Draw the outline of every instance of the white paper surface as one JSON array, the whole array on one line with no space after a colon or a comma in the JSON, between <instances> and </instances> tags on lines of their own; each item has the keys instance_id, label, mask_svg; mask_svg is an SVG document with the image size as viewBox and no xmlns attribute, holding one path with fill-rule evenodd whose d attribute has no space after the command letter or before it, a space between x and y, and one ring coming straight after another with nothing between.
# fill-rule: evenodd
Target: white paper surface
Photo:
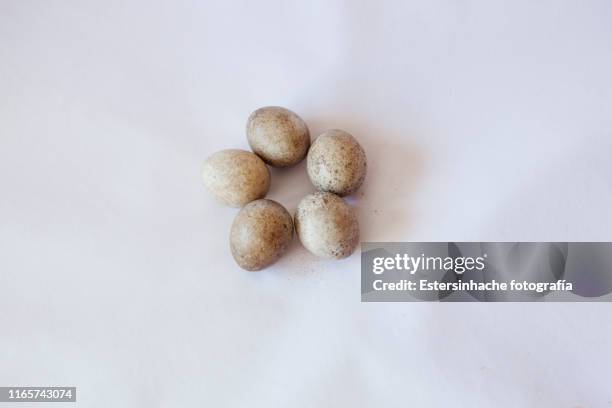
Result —
<instances>
[{"instance_id":1,"label":"white paper surface","mask_svg":"<svg viewBox=\"0 0 612 408\"><path fill-rule=\"evenodd\" d=\"M349 201L358 209L363 241L586 241L611 239L612 3L605 1L312 1L308 2L146 1L42 1L2 0L0 8L0 386L77 385L78 407L213 407L608 407L612 402L609 380L612 326L610 304L360 304L359 253L339 263L315 259L295 240L287 256L262 273L245 273L233 263L226 240L236 210L218 205L204 190L199 175L203 158L223 148L248 148L243 128L250 112L262 105L282 105L304 117L314 137L329 127L347 130L361 141L369 158L369 173L363 188ZM293 212L300 198L312 190L303 163L289 170L273 170L271 197Z\"/></svg>"}]
</instances>

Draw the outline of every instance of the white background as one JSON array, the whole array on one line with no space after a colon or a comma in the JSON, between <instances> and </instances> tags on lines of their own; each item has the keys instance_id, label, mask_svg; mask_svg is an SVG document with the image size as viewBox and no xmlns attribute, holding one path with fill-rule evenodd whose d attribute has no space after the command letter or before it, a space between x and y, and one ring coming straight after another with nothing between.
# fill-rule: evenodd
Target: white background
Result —
<instances>
[{"instance_id":1,"label":"white background","mask_svg":"<svg viewBox=\"0 0 612 408\"><path fill-rule=\"evenodd\" d=\"M222 148L247 148L244 125L251 110L272 104L288 107L306 119L313 137L330 127L346 129L361 141L369 158L369 173L363 188L349 200L358 209L363 241L494 240L611 240L612 4L608 1L496 0L243 2L215 1L52 1L0 0L0 385L76 385L81 407L451 407L612 407L609 372L612 359L610 304L360 304L359 253L339 262L314 259L297 241L279 263L260 273L245 273L235 265L228 250L228 232L236 210L218 205L204 190L199 175L204 158ZM303 163L289 170L274 171L270 196L293 212L300 198L312 190Z\"/></svg>"}]
</instances>

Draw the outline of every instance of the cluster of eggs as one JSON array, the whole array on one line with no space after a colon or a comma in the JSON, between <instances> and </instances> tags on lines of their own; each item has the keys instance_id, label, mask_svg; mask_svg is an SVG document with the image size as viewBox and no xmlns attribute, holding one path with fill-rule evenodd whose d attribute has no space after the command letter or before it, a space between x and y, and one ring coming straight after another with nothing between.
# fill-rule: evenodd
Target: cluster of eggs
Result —
<instances>
[{"instance_id":1,"label":"cluster of eggs","mask_svg":"<svg viewBox=\"0 0 612 408\"><path fill-rule=\"evenodd\" d=\"M302 244L311 252L320 257L340 259L347 257L354 251L359 242L359 225L354 210L341 197L355 192L363 183L366 173L366 159L364 150L352 135L341 130L328 130L315 139L311 146L309 130L304 121L296 113L281 107L263 107L252 113L247 121L247 140L253 152L235 149L223 150L212 155L205 162L203 169L204 185L217 200L226 205L241 208L232 225L230 233L230 246L232 255L241 268L252 271L260 270L274 263L286 252L295 230ZM300 162L307 158L307 170L310 180L318 191L308 195L301 200L293 218L281 204L265 198L270 186L270 173L267 165L275 167L290 167Z\"/></svg>"}]
</instances>

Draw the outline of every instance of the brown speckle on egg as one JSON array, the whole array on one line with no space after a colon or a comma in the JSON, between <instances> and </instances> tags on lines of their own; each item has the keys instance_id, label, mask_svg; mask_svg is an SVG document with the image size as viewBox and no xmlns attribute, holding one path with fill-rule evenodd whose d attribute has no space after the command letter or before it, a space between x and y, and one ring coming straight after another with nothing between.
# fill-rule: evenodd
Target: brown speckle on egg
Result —
<instances>
[{"instance_id":1,"label":"brown speckle on egg","mask_svg":"<svg viewBox=\"0 0 612 408\"><path fill-rule=\"evenodd\" d=\"M310 144L310 136L308 128L304 121L296 113L281 107L271 106L258 109L251 114L247 122L246 130L248 142L252 150L268 164L275 167L287 167L297 164L305 158Z\"/></svg>"},{"instance_id":2,"label":"brown speckle on egg","mask_svg":"<svg viewBox=\"0 0 612 408\"><path fill-rule=\"evenodd\" d=\"M202 173L204 184L210 193L221 203L234 207L241 207L254 200L265 197L270 187L270 175L269 170L263 161L256 155L247 151L235 149L229 149L220 151L212 155L205 161Z\"/></svg>"},{"instance_id":3,"label":"brown speckle on egg","mask_svg":"<svg viewBox=\"0 0 612 408\"><path fill-rule=\"evenodd\" d=\"M362 147L352 135L342 130L332 129L321 134L313 143L308 153L307 162L307 170L311 181L318 190L330 192L342 196L350 195L359 188L365 179L367 168L366 156Z\"/></svg>"},{"instance_id":4,"label":"brown speckle on egg","mask_svg":"<svg viewBox=\"0 0 612 408\"><path fill-rule=\"evenodd\" d=\"M328 258L342 259L352 254L359 242L359 227L356 215L352 207L347 204L342 198L334 194L326 192L316 192L303 198L299 204L294 219L296 232L301 242L309 251L318 256Z\"/></svg>"},{"instance_id":5,"label":"brown speckle on egg","mask_svg":"<svg viewBox=\"0 0 612 408\"><path fill-rule=\"evenodd\" d=\"M230 235L230 246L232 255L240 267L249 271L256 271L264 268L274 263L286 252L293 235L293 222L291 216L283 206L273 200L261 199L247 204L237 215L232 225Z\"/></svg>"}]
</instances>

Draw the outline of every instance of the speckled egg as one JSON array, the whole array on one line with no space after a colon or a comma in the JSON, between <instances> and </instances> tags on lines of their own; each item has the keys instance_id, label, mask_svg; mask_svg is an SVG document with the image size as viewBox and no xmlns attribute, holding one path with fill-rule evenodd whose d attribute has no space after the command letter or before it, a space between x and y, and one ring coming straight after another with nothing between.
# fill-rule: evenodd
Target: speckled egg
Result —
<instances>
[{"instance_id":1,"label":"speckled egg","mask_svg":"<svg viewBox=\"0 0 612 408\"><path fill-rule=\"evenodd\" d=\"M248 142L252 150L268 164L275 167L285 167L294 165L305 159L310 143L310 136L306 123L296 114L286 108L272 106L258 109L251 114L248 120L246 129Z\"/></svg>"},{"instance_id":2,"label":"speckled egg","mask_svg":"<svg viewBox=\"0 0 612 408\"><path fill-rule=\"evenodd\" d=\"M342 198L334 194L326 192L316 192L303 198L299 204L294 219L295 227L298 236L303 245L311 252L319 257L341 259L347 257L352 254L359 242L359 226L355 211Z\"/></svg>"},{"instance_id":3,"label":"speckled egg","mask_svg":"<svg viewBox=\"0 0 612 408\"><path fill-rule=\"evenodd\" d=\"M264 268L274 263L286 252L293 235L293 224L291 216L283 206L272 200L261 199L251 202L241 209L237 215L232 225L230 235L230 246L232 255L240 267L249 271L256 271Z\"/></svg>"},{"instance_id":4,"label":"speckled egg","mask_svg":"<svg viewBox=\"0 0 612 408\"><path fill-rule=\"evenodd\" d=\"M343 130L332 129L321 134L313 143L308 153L307 162L307 171L311 181L318 190L331 192L341 196L345 196L353 193L359 188L365 179L367 167L365 152L361 146L353 136Z\"/></svg>"},{"instance_id":5,"label":"speckled egg","mask_svg":"<svg viewBox=\"0 0 612 408\"><path fill-rule=\"evenodd\" d=\"M202 172L204 184L210 193L221 203L234 207L241 207L254 200L265 197L270 187L270 175L269 170L263 161L256 155L247 151L235 149L229 149L220 151L212 155L205 161Z\"/></svg>"}]
</instances>

